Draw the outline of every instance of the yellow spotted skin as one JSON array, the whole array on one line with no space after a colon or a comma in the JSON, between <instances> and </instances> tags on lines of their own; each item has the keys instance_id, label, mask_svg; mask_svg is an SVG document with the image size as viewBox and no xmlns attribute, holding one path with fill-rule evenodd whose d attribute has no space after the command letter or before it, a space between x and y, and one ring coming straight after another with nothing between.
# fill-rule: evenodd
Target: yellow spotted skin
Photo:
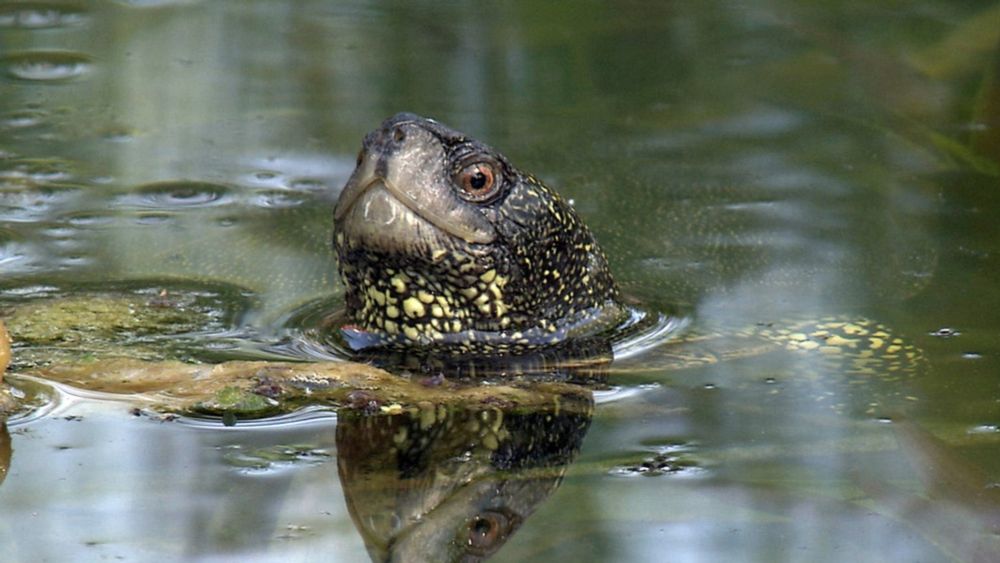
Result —
<instances>
[{"instance_id":1,"label":"yellow spotted skin","mask_svg":"<svg viewBox=\"0 0 1000 563\"><path fill-rule=\"evenodd\" d=\"M861 317L828 316L815 320L784 320L774 323L761 323L737 329L723 329L711 332L694 331L684 335L672 346L657 348L654 361L647 357L642 360L661 369L684 369L716 364L720 362L760 356L780 351L805 360L811 365L825 372L889 381L917 375L928 366L923 352L914 343L895 334L887 327L873 320Z\"/></svg>"},{"instance_id":2,"label":"yellow spotted skin","mask_svg":"<svg viewBox=\"0 0 1000 563\"><path fill-rule=\"evenodd\" d=\"M338 203L338 207L380 205L390 210L379 215L392 237L360 223L375 215L352 208L336 210L333 242L346 292L347 316L375 345L396 348L435 348L461 354L490 354L519 353L560 343L579 334L605 330L623 315L618 289L608 269L607 261L590 231L567 202L531 175L522 173L491 148L438 123L407 113L389 119L366 138L358 168L369 166L371 184L395 182L394 189L405 196L389 203L352 194L360 203ZM453 171L478 158L488 159L496 168L497 193L487 201L467 201L455 196L462 188L455 180ZM492 240L467 240L453 233L487 232ZM415 159L423 159L419 168L407 169ZM410 193L421 193L420 201L406 199Z\"/></svg>"},{"instance_id":3,"label":"yellow spotted skin","mask_svg":"<svg viewBox=\"0 0 1000 563\"><path fill-rule=\"evenodd\" d=\"M818 354L828 357L831 363L835 363L849 374L878 376L884 380L896 376L911 376L925 361L923 352L912 343L894 335L887 327L869 319L845 319L837 317L827 317L816 321L793 323L781 328L759 327L757 332L759 336L792 352L803 354Z\"/></svg>"}]
</instances>

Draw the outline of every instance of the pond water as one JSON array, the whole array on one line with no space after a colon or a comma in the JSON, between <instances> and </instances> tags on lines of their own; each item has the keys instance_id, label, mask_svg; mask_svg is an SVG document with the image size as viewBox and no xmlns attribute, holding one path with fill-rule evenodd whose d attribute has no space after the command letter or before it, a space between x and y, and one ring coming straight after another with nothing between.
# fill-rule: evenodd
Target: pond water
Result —
<instances>
[{"instance_id":1,"label":"pond water","mask_svg":"<svg viewBox=\"0 0 1000 563\"><path fill-rule=\"evenodd\" d=\"M379 465L380 446L411 423L390 417L372 422L317 405L289 415L229 426L216 419L135 417L128 397L63 388L38 412L10 420L0 438L0 558L4 561L265 561L458 559L439 536L491 522L512 533L471 554L499 561L993 561L1000 558L1000 262L1000 6L991 2L576 2L570 10L535 2L477 5L452 2L285 2L126 0L82 3L0 3L0 311L26 301L114 292L154 296L161 290L201 304L208 320L199 328L143 337L158 356L200 360L307 357L293 341L302 312L336 305L343 294L329 244L333 203L353 168L361 137L388 116L403 110L431 116L487 142L570 199L597 236L628 299L647 312L679 313L684 325L665 341L618 343L606 388L569 401L578 408L544 410L494 423L486 411L452 414L461 424L540 436L559 443L551 457L525 464L515 452L503 467L446 440L404 476ZM741 347L739 330L844 323L886 332L921 351L905 369L824 363L819 356ZM446 503L406 535L386 540L395 510L427 505L407 476L433 481ZM486 510L472 526L450 525L452 507ZM692 334L723 336L691 343Z\"/></svg>"}]
</instances>

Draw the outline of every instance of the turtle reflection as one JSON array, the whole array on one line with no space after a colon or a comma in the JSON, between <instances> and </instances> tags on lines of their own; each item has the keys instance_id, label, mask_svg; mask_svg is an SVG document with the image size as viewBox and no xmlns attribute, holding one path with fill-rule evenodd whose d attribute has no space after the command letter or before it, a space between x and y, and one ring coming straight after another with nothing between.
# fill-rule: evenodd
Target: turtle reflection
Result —
<instances>
[{"instance_id":1,"label":"turtle reflection","mask_svg":"<svg viewBox=\"0 0 1000 563\"><path fill-rule=\"evenodd\" d=\"M338 468L349 510L373 561L478 561L495 553L558 486L568 466L576 456L590 424L594 404L592 394L584 389L552 395L546 402L530 407L489 404L463 405L436 405L428 402L402 412L369 414L362 410L342 409L337 426Z\"/></svg>"}]
</instances>

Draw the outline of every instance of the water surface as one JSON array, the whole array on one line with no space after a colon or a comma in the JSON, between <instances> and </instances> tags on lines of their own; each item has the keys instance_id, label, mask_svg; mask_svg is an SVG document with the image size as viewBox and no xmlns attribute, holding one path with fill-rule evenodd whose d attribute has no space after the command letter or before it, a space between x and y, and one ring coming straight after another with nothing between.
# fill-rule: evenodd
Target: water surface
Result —
<instances>
[{"instance_id":1,"label":"water surface","mask_svg":"<svg viewBox=\"0 0 1000 563\"><path fill-rule=\"evenodd\" d=\"M996 553L1000 347L996 214L1000 200L1000 8L989 2L806 3L584 2L567 11L526 1L486 7L436 2L182 2L2 3L0 11L0 309L51 294L88 296L101 287L221 299L205 330L157 339L185 359L215 360L267 356L288 334L287 321L312 304L336 304L341 292L329 245L332 204L351 170L362 135L397 110L430 115L491 144L572 200L607 252L625 294L647 311L684 311L688 333L716 334L804 319L861 319L879 323L922 350L927 365L903 379L876 372L866 381L805 356L782 353L686 363L684 344L621 353L581 435L569 438L561 464L541 465L545 479L562 483L535 493L534 512L495 553L496 561L977 561ZM0 539L6 561L177 560L235 561L364 560L369 550L349 513L338 466L337 415L323 409L230 429L216 420L166 421L130 414L131 404L103 395L61 393L43 413L9 422L0 450L9 468L0 488ZM731 338L692 351L723 359Z\"/></svg>"}]
</instances>

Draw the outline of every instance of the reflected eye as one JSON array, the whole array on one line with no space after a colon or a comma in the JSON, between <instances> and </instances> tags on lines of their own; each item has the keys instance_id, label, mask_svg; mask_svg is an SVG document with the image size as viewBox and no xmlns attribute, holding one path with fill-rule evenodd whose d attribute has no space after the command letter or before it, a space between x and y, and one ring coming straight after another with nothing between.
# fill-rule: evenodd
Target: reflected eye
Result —
<instances>
[{"instance_id":1,"label":"reflected eye","mask_svg":"<svg viewBox=\"0 0 1000 563\"><path fill-rule=\"evenodd\" d=\"M499 184L495 167L490 162L475 162L464 167L458 172L455 178L457 185L461 188L460 195L469 201L478 202L486 201L498 192Z\"/></svg>"}]
</instances>

